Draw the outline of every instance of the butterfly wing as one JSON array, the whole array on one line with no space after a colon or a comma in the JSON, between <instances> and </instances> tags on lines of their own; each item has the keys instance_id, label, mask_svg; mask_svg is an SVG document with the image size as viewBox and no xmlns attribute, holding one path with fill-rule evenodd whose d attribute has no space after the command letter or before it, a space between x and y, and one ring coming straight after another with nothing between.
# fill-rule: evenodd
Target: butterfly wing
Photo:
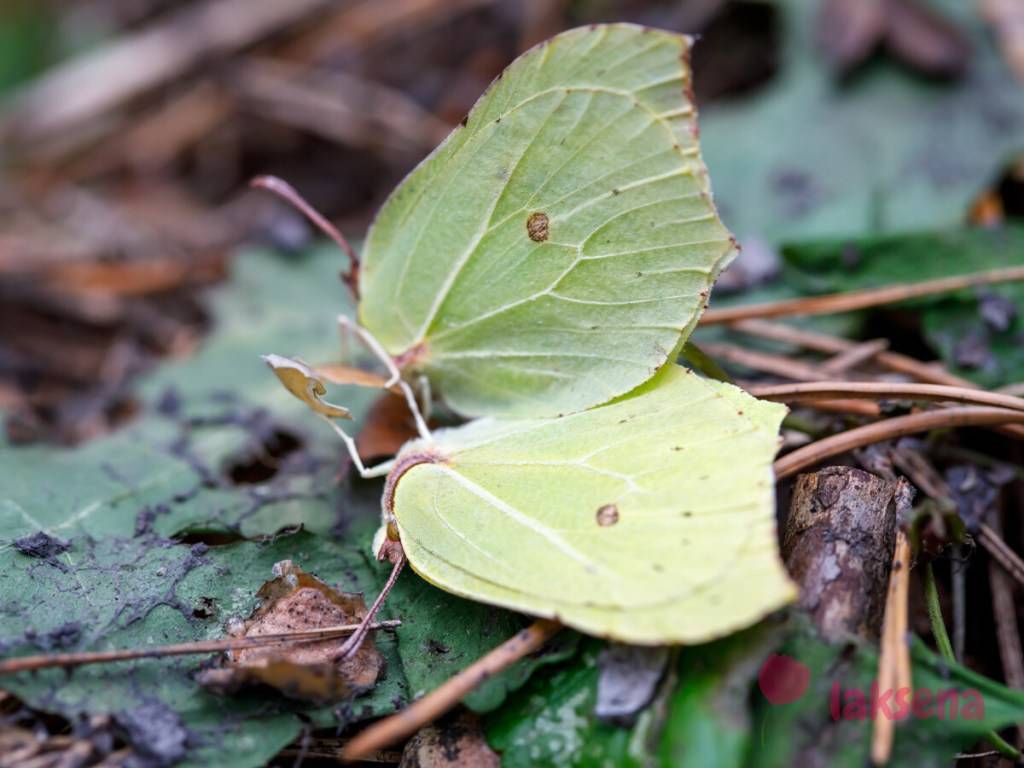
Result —
<instances>
[{"instance_id":1,"label":"butterfly wing","mask_svg":"<svg viewBox=\"0 0 1024 768\"><path fill-rule=\"evenodd\" d=\"M701 642L745 626L794 598L795 591L780 561L776 543L772 468L784 406L756 400L730 385L711 382L673 365L634 393L605 406L570 416L550 420L482 421L437 434L444 461L416 464L398 479L393 507L402 541L412 567L424 578L449 592L559 621L586 632L639 644ZM413 443L404 455L423 449Z\"/></svg>"},{"instance_id":2,"label":"butterfly wing","mask_svg":"<svg viewBox=\"0 0 1024 768\"><path fill-rule=\"evenodd\" d=\"M451 406L465 415L530 416L570 413L607 401L639 385L673 357L699 317L712 283L735 252L734 241L717 217L697 143L696 117L690 94L689 37L617 23L580 28L558 36L520 56L478 101L465 122L394 191L368 233L361 275L360 322L409 367L425 372Z\"/></svg>"}]
</instances>

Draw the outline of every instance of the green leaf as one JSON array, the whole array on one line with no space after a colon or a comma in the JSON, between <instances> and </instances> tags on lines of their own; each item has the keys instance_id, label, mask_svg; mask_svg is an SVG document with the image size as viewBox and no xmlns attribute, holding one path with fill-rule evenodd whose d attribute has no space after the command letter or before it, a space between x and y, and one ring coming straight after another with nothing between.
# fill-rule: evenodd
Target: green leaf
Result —
<instances>
[{"instance_id":1,"label":"green leaf","mask_svg":"<svg viewBox=\"0 0 1024 768\"><path fill-rule=\"evenodd\" d=\"M751 687L770 650L780 641L780 627L760 624L717 642L686 648L681 655L678 666L679 683L669 702L669 708L658 750L659 763L667 768L680 765L699 765L706 768L739 766L756 736L749 705Z\"/></svg>"},{"instance_id":2,"label":"green leaf","mask_svg":"<svg viewBox=\"0 0 1024 768\"><path fill-rule=\"evenodd\" d=\"M415 699L427 693L516 633L524 626L522 617L494 607L461 599L433 587L421 579L409 575L398 582L386 602L385 615L403 619L402 629L395 636L411 698ZM478 712L492 711L503 703L508 693L522 686L538 666L561 661L574 653L579 636L567 630L560 633L544 652L521 660L501 674L489 678L463 700L467 706Z\"/></svg>"},{"instance_id":3,"label":"green leaf","mask_svg":"<svg viewBox=\"0 0 1024 768\"><path fill-rule=\"evenodd\" d=\"M506 768L560 768L564 766L616 766L630 768L645 765L643 745L637 743L631 730L600 722L593 714L597 693L598 670L597 660L601 644L590 639L586 644L580 656L552 673L537 677L524 689L513 695L505 706L486 720L486 735L492 747L502 753L502 765ZM640 733L643 726L639 724L636 730Z\"/></svg>"},{"instance_id":4,"label":"green leaf","mask_svg":"<svg viewBox=\"0 0 1024 768\"><path fill-rule=\"evenodd\" d=\"M74 449L0 445L0 532L0 651L6 655L52 650L122 649L223 637L227 620L247 617L275 562L288 559L344 590L375 595L388 572L366 551L380 516L381 483L348 483L343 477L343 451L323 421L282 391L259 358L269 348L285 349L315 361L337 355L337 335L329 313L309 312L309 306L345 306L334 254L324 251L294 262L255 252L238 257L230 284L216 293L213 332L193 358L160 368L141 388L142 414L123 430ZM521 626L519 617L444 594L407 574L400 580L388 615L406 622L397 637L381 633L375 639L387 662L384 677L369 694L328 708L305 707L268 692L221 699L200 689L193 678L202 658L173 657L4 678L0 684L37 708L74 718L86 714L161 713L186 735L191 763L237 767L262 765L302 730L299 714L326 728L390 712L410 698L404 669L408 662L412 691L426 690L496 645ZM478 704L490 708L552 656L528 660L481 691ZM355 387L345 394L358 421L376 393ZM423 659L426 638L449 651L433 666Z\"/></svg>"},{"instance_id":5,"label":"green leaf","mask_svg":"<svg viewBox=\"0 0 1024 768\"><path fill-rule=\"evenodd\" d=\"M584 632L641 644L696 643L745 627L792 599L796 591L781 566L775 538L774 493L771 470L784 407L756 400L731 385L708 381L673 365L638 390L606 406L563 418L497 422L485 420L436 433L434 441L412 441L399 453L384 506L394 513L403 546L413 568L426 580L456 594L560 621Z\"/></svg>"},{"instance_id":6,"label":"green leaf","mask_svg":"<svg viewBox=\"0 0 1024 768\"><path fill-rule=\"evenodd\" d=\"M464 415L552 416L604 403L645 382L674 355L696 323L715 278L734 253L733 240L717 218L697 143L695 111L689 97L688 37L618 23L570 30L525 53L491 86L458 129L400 185L381 210L368 235L360 278L360 321L409 372L423 371L450 405Z\"/></svg>"},{"instance_id":7,"label":"green leaf","mask_svg":"<svg viewBox=\"0 0 1024 768\"><path fill-rule=\"evenodd\" d=\"M0 95L6 95L11 89L44 69L54 57L57 21L54 11L27 0L9 0L0 11Z\"/></svg>"},{"instance_id":8,"label":"green leaf","mask_svg":"<svg viewBox=\"0 0 1024 768\"><path fill-rule=\"evenodd\" d=\"M1024 87L1013 79L980 15L970 3L948 0L933 3L965 32L973 45L967 74L953 83L930 82L886 56L847 82L834 79L816 43L813 29L819 4L816 0L792 0L774 4L781 16L780 70L763 90L743 100L712 105L701 114L701 150L715 181L716 197L723 219L742 240L753 235L777 243L800 238L877 233L952 226L961 223L974 196L997 177L1010 154L1020 149L1020 127L1024 122Z\"/></svg>"},{"instance_id":9,"label":"green leaf","mask_svg":"<svg viewBox=\"0 0 1024 768\"><path fill-rule=\"evenodd\" d=\"M10 548L2 554L2 615L0 632L5 648L117 649L222 637L226 619L247 617L256 604L255 593L278 560L290 559L330 582L357 589L369 587L374 580L358 551L307 533L296 533L265 544L245 542L222 547L191 546L153 538L76 538L65 554L45 560L23 556ZM335 725L393 711L392 699L406 697L405 685L394 643L382 635L378 641L390 671L370 694L342 704L336 717L333 708L304 707L277 696L249 694L223 699L200 689L193 677L201 661L193 656L83 667L68 675L58 669L3 678L3 687L33 705L71 718L108 712L118 719L142 706L155 706L171 713L188 735L193 763L238 766L259 766L297 735L302 725L293 713L302 711L321 725Z\"/></svg>"}]
</instances>

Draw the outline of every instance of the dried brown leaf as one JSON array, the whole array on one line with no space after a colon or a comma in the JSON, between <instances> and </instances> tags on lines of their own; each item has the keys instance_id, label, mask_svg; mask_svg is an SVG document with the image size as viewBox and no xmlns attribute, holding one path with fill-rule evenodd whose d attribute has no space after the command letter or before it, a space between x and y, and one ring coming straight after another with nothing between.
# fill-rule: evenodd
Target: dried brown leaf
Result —
<instances>
[{"instance_id":1,"label":"dried brown leaf","mask_svg":"<svg viewBox=\"0 0 1024 768\"><path fill-rule=\"evenodd\" d=\"M204 671L199 677L202 685L223 691L232 691L247 685L259 684L271 686L288 697L321 702L337 701L373 687L382 669L383 661L371 638L367 638L353 656L339 664L335 658L347 639L343 637L325 640L303 641L227 652L219 666ZM250 637L357 623L365 616L367 608L361 595L337 591L289 561L276 563L274 570L276 578L265 583L257 594L263 601L249 619L228 634L237 637Z\"/></svg>"}]
</instances>

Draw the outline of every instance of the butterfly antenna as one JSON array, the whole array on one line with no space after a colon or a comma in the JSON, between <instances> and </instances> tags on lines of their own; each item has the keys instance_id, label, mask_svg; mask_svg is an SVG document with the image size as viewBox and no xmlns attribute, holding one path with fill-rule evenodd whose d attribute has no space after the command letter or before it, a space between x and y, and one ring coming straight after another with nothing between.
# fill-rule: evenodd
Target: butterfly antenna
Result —
<instances>
[{"instance_id":1,"label":"butterfly antenna","mask_svg":"<svg viewBox=\"0 0 1024 768\"><path fill-rule=\"evenodd\" d=\"M424 418L414 392L409 384L402 378L401 373L392 358L373 335L345 315L340 315L337 320L340 326L349 330L358 336L366 346L385 366L389 375L388 381L383 385L387 389L397 385L403 394L414 419L417 431L420 437L426 440L432 440L432 436Z\"/></svg>"},{"instance_id":2,"label":"butterfly antenna","mask_svg":"<svg viewBox=\"0 0 1024 768\"><path fill-rule=\"evenodd\" d=\"M287 182L275 176L265 175L253 178L250 182L250 187L268 190L288 202L302 213L326 235L336 243L350 259L350 266L347 274L343 274L342 279L358 301L358 280L360 261L355 250L340 231L311 205Z\"/></svg>"},{"instance_id":3,"label":"butterfly antenna","mask_svg":"<svg viewBox=\"0 0 1024 768\"><path fill-rule=\"evenodd\" d=\"M343 663L356 653L369 632L374 626L373 621L375 616L380 609L397 580L407 560L402 547L398 541L388 541L381 550L381 559L389 559L392 563L392 570L384 586L356 630L352 633L338 652L335 657L336 663Z\"/></svg>"}]
</instances>

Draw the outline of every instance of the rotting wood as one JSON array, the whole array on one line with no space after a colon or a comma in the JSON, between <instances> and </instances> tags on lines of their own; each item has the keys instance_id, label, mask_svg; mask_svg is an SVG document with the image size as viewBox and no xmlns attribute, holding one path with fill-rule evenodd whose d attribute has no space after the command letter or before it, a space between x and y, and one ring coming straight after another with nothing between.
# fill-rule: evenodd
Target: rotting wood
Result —
<instances>
[{"instance_id":1,"label":"rotting wood","mask_svg":"<svg viewBox=\"0 0 1024 768\"><path fill-rule=\"evenodd\" d=\"M859 469L837 466L797 477L782 544L783 556L791 575L801 587L801 603L827 639L838 640L853 635L867 639L876 638L880 629L897 523L896 507L902 483L887 480Z\"/></svg>"}]
</instances>

